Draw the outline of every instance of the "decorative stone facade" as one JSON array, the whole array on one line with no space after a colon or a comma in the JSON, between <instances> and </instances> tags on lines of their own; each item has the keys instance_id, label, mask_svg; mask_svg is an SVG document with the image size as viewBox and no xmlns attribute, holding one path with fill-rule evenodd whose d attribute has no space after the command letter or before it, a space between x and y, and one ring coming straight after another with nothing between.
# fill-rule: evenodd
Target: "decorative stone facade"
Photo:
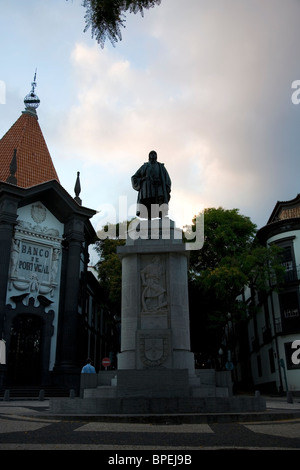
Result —
<instances>
[{"instance_id":1,"label":"decorative stone facade","mask_svg":"<svg viewBox=\"0 0 300 470\"><path fill-rule=\"evenodd\" d=\"M85 282L88 263L88 247L96 235L88 219L96 212L78 205L65 191L57 181L51 181L26 189L0 181L0 237L1 241L0 302L1 306L0 315L1 338L5 340L7 363L0 366L1 383L44 384L56 383L67 386L78 386L80 369L87 353L82 358L82 351L86 347L80 346L79 325L82 305L85 301ZM25 350L21 355L14 344L14 335L19 337ZM31 324L33 329L28 331L27 347L20 328L28 328ZM26 353L37 362L33 370L25 359Z\"/></svg>"}]
</instances>

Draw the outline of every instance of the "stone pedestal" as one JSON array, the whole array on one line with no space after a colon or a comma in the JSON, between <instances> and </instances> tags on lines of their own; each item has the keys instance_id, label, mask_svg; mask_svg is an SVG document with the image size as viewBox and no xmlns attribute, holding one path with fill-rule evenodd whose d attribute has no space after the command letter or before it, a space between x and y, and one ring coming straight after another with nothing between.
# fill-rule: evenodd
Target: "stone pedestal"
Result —
<instances>
[{"instance_id":1,"label":"stone pedestal","mask_svg":"<svg viewBox=\"0 0 300 470\"><path fill-rule=\"evenodd\" d=\"M187 273L188 269L188 254L182 241L181 231L175 229L173 222L168 219L162 221L157 219L150 221L141 221L140 226L136 226L129 230L126 245L119 248L118 252L122 262L122 308L121 331L121 352L118 357L118 369L148 370L165 369L188 369L190 374L194 374L194 358L190 350L190 340Z\"/></svg>"}]
</instances>

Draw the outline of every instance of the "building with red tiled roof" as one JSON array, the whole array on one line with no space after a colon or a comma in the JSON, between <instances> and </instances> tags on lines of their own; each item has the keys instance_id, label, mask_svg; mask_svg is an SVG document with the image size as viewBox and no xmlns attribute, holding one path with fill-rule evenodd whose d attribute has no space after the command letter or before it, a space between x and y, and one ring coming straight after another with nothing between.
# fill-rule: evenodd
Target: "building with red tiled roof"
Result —
<instances>
[{"instance_id":1,"label":"building with red tiled roof","mask_svg":"<svg viewBox=\"0 0 300 470\"><path fill-rule=\"evenodd\" d=\"M16 170L13 176L16 178L15 184L21 187L26 188L48 181L53 180L59 181L55 168L36 116L29 112L24 111L18 119L7 132L0 141L0 181L9 181L9 177L12 176L11 165L15 155L15 166Z\"/></svg>"},{"instance_id":2,"label":"building with red tiled roof","mask_svg":"<svg viewBox=\"0 0 300 470\"><path fill-rule=\"evenodd\" d=\"M54 180L60 182L38 121L38 117L36 110L39 104L39 100L33 91L37 83L33 82L31 91L24 99L25 109L17 120L0 140L0 181L13 182L18 186L26 188L49 181Z\"/></svg>"},{"instance_id":3,"label":"building with red tiled roof","mask_svg":"<svg viewBox=\"0 0 300 470\"><path fill-rule=\"evenodd\" d=\"M40 127L36 110L40 102L35 92L35 79L31 91L25 98L25 110L0 141L0 341L6 352L0 356L0 389L21 385L46 387L53 384L79 390L80 372L88 354L98 366L100 359L100 323L97 316L99 300L99 282L91 282L88 270L89 255L88 249L97 237L90 221L97 211L82 206L79 196L80 186L78 172L74 199L61 185ZM93 350L88 349L92 344Z\"/></svg>"}]
</instances>

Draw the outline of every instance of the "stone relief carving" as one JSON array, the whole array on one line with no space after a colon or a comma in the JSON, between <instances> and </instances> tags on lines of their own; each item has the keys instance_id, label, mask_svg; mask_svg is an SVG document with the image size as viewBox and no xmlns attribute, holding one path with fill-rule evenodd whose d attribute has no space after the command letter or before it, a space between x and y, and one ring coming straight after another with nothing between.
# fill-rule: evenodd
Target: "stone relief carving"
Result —
<instances>
[{"instance_id":1,"label":"stone relief carving","mask_svg":"<svg viewBox=\"0 0 300 470\"><path fill-rule=\"evenodd\" d=\"M37 237L51 240L52 239L59 238L59 232L57 229L53 228L46 227L42 227L39 225L35 225L27 221L19 221L17 227L18 231L21 233L25 233L29 235Z\"/></svg>"},{"instance_id":2,"label":"stone relief carving","mask_svg":"<svg viewBox=\"0 0 300 470\"><path fill-rule=\"evenodd\" d=\"M8 281L8 302L16 303L14 299L22 299L23 305L29 305L30 299L33 299L35 306L43 305L48 306L54 302L59 292L58 286L59 282L62 233L63 225L59 223L55 217L51 214L41 202L36 202L21 209L18 222L15 228L15 234L12 240Z\"/></svg>"},{"instance_id":3,"label":"stone relief carving","mask_svg":"<svg viewBox=\"0 0 300 470\"><path fill-rule=\"evenodd\" d=\"M24 298L23 303L27 305L30 297L34 297L36 307L40 301L39 296L50 296L51 299L54 295L54 291L57 287L58 275L60 263L60 255L61 251L58 247L46 245L39 245L27 240L25 241L16 238L12 240L9 275L9 280L8 287L9 291L16 290L23 293L28 293ZM53 303L50 299L45 299L46 303Z\"/></svg>"},{"instance_id":4,"label":"stone relief carving","mask_svg":"<svg viewBox=\"0 0 300 470\"><path fill-rule=\"evenodd\" d=\"M10 265L10 271L9 276L10 278L15 277L17 277L18 273L18 264L20 248L20 240L18 239L13 239L12 242L11 252Z\"/></svg>"},{"instance_id":5,"label":"stone relief carving","mask_svg":"<svg viewBox=\"0 0 300 470\"><path fill-rule=\"evenodd\" d=\"M165 273L163 261L157 255L152 258L152 262L145 267L141 270L142 296L142 312L158 312L167 308L167 294L165 286Z\"/></svg>"},{"instance_id":6,"label":"stone relief carving","mask_svg":"<svg viewBox=\"0 0 300 470\"><path fill-rule=\"evenodd\" d=\"M39 224L45 220L46 218L47 212L45 207L40 203L35 203L37 204L33 204L31 208L31 216L34 221Z\"/></svg>"},{"instance_id":7,"label":"stone relief carving","mask_svg":"<svg viewBox=\"0 0 300 470\"><path fill-rule=\"evenodd\" d=\"M22 230L16 230L17 236L12 241L10 261L8 289L10 292L15 291L22 293L24 305L28 305L30 297L34 297L34 305L37 306L42 302L46 304L51 304L56 289L58 285L60 264L60 257L61 251L58 245L58 238L55 239L56 245L50 244L45 244L37 243L33 240L21 238L24 233ZM44 240L46 237L40 236L35 231L35 238ZM29 232L25 233L28 237ZM14 293L11 298L15 297Z\"/></svg>"},{"instance_id":8,"label":"stone relief carving","mask_svg":"<svg viewBox=\"0 0 300 470\"><path fill-rule=\"evenodd\" d=\"M140 358L142 362L145 367L159 367L165 362L169 355L170 349L170 339L168 334L149 333L147 334L140 334L139 343L139 350Z\"/></svg>"},{"instance_id":9,"label":"stone relief carving","mask_svg":"<svg viewBox=\"0 0 300 470\"><path fill-rule=\"evenodd\" d=\"M51 264L50 278L50 282L55 283L56 281L57 276L59 267L59 262L60 250L57 248L53 248Z\"/></svg>"}]
</instances>

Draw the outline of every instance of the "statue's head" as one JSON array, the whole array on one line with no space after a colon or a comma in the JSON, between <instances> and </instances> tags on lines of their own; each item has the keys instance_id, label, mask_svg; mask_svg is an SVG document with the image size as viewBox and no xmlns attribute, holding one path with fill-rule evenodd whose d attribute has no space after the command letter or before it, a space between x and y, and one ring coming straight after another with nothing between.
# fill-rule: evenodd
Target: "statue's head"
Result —
<instances>
[{"instance_id":1,"label":"statue's head","mask_svg":"<svg viewBox=\"0 0 300 470\"><path fill-rule=\"evenodd\" d=\"M156 151L152 150L153 151L150 151L149 155L149 159L150 163L152 161L156 161L157 159L157 155Z\"/></svg>"}]
</instances>

